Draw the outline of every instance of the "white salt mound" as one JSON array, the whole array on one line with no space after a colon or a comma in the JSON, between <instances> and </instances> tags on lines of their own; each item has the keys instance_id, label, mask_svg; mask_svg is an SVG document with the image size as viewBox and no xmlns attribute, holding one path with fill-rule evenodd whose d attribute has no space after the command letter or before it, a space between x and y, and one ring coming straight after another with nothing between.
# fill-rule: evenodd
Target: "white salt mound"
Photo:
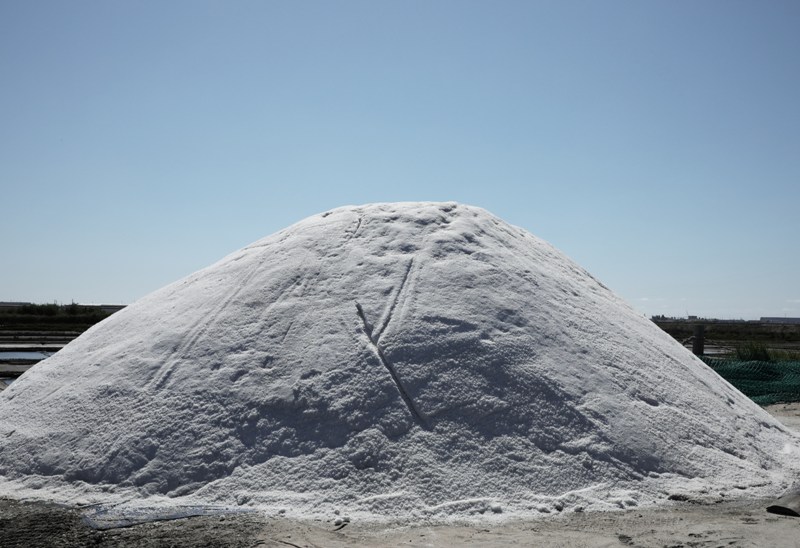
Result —
<instances>
[{"instance_id":1,"label":"white salt mound","mask_svg":"<svg viewBox=\"0 0 800 548\"><path fill-rule=\"evenodd\" d=\"M541 515L560 511L628 507L673 499L777 495L789 485L797 472L798 438L569 259L548 244L478 208L451 203L401 203L342 208L308 218L144 298L96 326L54 356L38 364L0 395L0 478L4 492L71 500L144 500L159 504L245 505L298 517L343 515L366 518Z\"/></svg>"}]
</instances>

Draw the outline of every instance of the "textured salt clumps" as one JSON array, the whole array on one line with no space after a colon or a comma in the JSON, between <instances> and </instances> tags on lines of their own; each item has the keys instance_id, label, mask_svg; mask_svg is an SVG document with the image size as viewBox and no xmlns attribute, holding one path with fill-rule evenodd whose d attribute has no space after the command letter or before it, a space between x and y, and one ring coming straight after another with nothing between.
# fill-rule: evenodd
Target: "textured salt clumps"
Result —
<instances>
[{"instance_id":1,"label":"textured salt clumps","mask_svg":"<svg viewBox=\"0 0 800 548\"><path fill-rule=\"evenodd\" d=\"M54 356L40 363L0 395L0 471L5 491L68 500L145 500L160 504L239 504L297 516L332 515L336 511L363 517L546 515L558 511L629 507L684 497L759 496L780 493L796 472L797 438L587 273L548 244L478 208L449 203L405 203L341 208L306 219L148 296L96 326Z\"/></svg>"}]
</instances>

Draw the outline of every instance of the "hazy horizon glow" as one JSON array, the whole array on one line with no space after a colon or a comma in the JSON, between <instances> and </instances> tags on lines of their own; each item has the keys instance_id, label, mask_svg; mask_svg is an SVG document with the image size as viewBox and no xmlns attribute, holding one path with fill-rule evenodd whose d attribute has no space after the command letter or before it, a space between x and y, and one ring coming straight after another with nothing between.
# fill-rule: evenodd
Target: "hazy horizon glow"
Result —
<instances>
[{"instance_id":1,"label":"hazy horizon glow","mask_svg":"<svg viewBox=\"0 0 800 548\"><path fill-rule=\"evenodd\" d=\"M345 205L389 201L453 200L482 207L554 244L643 313L749 319L764 316L800 316L798 233L800 194L800 4L786 1L633 2L543 1L280 2L146 1L133 3L85 1L0 3L0 177L3 225L0 301L129 303L256 240L312 214Z\"/></svg>"}]
</instances>

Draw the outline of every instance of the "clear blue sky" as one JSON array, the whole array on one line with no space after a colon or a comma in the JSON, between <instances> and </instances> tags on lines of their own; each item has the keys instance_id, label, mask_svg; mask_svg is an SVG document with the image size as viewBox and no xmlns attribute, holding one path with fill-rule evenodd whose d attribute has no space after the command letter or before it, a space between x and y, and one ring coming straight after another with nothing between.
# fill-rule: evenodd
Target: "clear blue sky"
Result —
<instances>
[{"instance_id":1,"label":"clear blue sky","mask_svg":"<svg viewBox=\"0 0 800 548\"><path fill-rule=\"evenodd\" d=\"M646 314L694 314L719 317L800 316L800 3L795 1L386 1L5 1L0 2L0 194L2 217L0 300L129 303L257 239L309 215L342 205L382 201L452 200L479 205L553 243Z\"/></svg>"}]
</instances>

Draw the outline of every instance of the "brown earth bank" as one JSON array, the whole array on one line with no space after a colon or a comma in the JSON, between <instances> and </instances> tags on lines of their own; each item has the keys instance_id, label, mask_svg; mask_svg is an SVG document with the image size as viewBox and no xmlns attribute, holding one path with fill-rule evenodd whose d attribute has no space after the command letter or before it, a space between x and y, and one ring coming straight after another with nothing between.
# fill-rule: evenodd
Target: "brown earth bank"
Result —
<instances>
[{"instance_id":1,"label":"brown earth bank","mask_svg":"<svg viewBox=\"0 0 800 548\"><path fill-rule=\"evenodd\" d=\"M682 501L666 507L613 512L571 513L533 520L454 525L431 524L418 522L381 525L354 522L337 525L332 521L300 522L256 513L203 516L148 523L102 531L94 530L84 522L81 510L45 503L0 499L0 547L77 547L88 546L111 547L217 547L224 548L352 546L519 546L588 547L636 546L647 547L717 547L721 546L780 547L800 546L800 518L769 514L764 509L773 501L759 500L721 500L711 504ZM800 403L772 405L766 409L792 428L800 428Z\"/></svg>"}]
</instances>

